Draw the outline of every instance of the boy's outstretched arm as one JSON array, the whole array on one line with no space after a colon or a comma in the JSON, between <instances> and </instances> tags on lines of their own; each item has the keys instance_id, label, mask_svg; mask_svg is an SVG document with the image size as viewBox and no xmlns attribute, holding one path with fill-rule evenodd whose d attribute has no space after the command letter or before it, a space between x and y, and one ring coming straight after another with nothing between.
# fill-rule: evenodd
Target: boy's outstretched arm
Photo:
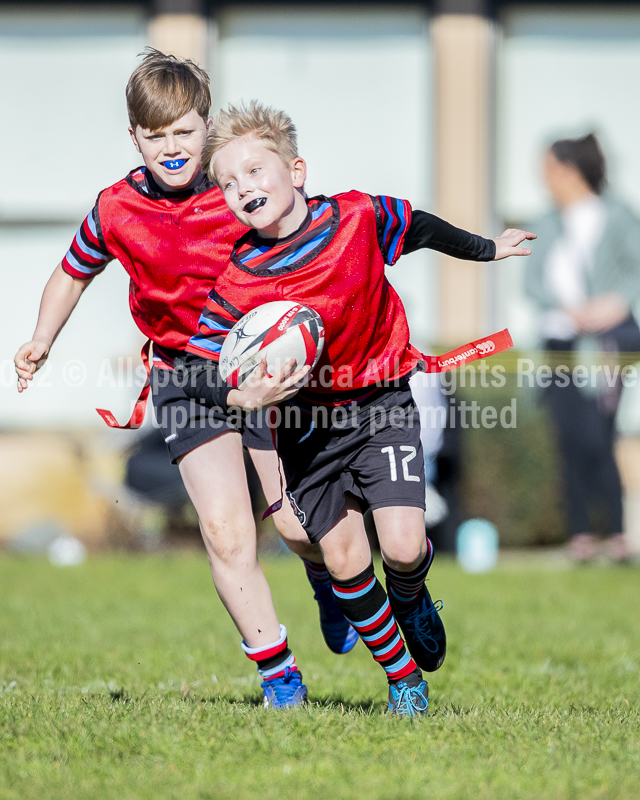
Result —
<instances>
[{"instance_id":1,"label":"boy's outstretched arm","mask_svg":"<svg viewBox=\"0 0 640 800\"><path fill-rule=\"evenodd\" d=\"M530 255L531 251L527 248L517 247L522 241L536 239L536 234L509 228L499 237L488 239L459 228L432 214L419 210L413 210L409 227L405 237L402 253L407 254L423 248L431 249L463 260L486 261L499 260L514 255Z\"/></svg>"},{"instance_id":2,"label":"boy's outstretched arm","mask_svg":"<svg viewBox=\"0 0 640 800\"><path fill-rule=\"evenodd\" d=\"M73 277L63 270L60 263L54 271L43 292L36 329L31 340L20 347L14 359L15 369L18 376L17 387L20 393L28 387L28 381L33 380L33 374L41 367L48 356L52 345L75 307L81 295L92 279L79 279Z\"/></svg>"}]
</instances>

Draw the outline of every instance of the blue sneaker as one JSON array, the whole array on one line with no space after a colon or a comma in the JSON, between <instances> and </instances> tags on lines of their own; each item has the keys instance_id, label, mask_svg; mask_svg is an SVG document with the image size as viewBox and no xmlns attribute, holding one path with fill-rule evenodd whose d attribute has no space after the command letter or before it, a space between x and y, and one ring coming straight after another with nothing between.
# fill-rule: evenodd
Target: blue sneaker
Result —
<instances>
[{"instance_id":1,"label":"blue sneaker","mask_svg":"<svg viewBox=\"0 0 640 800\"><path fill-rule=\"evenodd\" d=\"M305 704L307 699L307 688L302 682L302 676L300 672L287 667L282 676L265 679L261 684L264 694L264 708L281 709Z\"/></svg>"},{"instance_id":2,"label":"blue sneaker","mask_svg":"<svg viewBox=\"0 0 640 800\"><path fill-rule=\"evenodd\" d=\"M424 671L433 672L439 669L445 660L446 652L446 635L444 626L438 612L442 609L443 603L439 600L434 604L425 584L423 593L417 604L407 611L398 611L393 609L396 620L402 630L409 652L418 666Z\"/></svg>"},{"instance_id":3,"label":"blue sneaker","mask_svg":"<svg viewBox=\"0 0 640 800\"><path fill-rule=\"evenodd\" d=\"M328 584L314 584L314 596L319 606L321 630L326 643L330 650L337 654L346 654L354 648L359 638L357 633L345 617L335 597L330 583Z\"/></svg>"},{"instance_id":4,"label":"blue sneaker","mask_svg":"<svg viewBox=\"0 0 640 800\"><path fill-rule=\"evenodd\" d=\"M421 671L417 670L399 681L390 684L388 709L391 714L406 717L412 717L426 713L428 709L428 683L422 679Z\"/></svg>"}]
</instances>

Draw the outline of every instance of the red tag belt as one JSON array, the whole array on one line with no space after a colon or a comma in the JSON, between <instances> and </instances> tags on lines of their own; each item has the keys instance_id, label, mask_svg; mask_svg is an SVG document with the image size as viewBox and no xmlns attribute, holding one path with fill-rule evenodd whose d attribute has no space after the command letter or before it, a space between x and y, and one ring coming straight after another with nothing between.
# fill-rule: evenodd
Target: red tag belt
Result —
<instances>
[{"instance_id":1,"label":"red tag belt","mask_svg":"<svg viewBox=\"0 0 640 800\"><path fill-rule=\"evenodd\" d=\"M427 372L443 372L452 370L471 362L505 351L513 346L513 342L507 328L497 333L472 342L438 356L423 355ZM151 342L149 339L141 350L141 357L147 373L147 377L129 421L123 425L118 424L116 418L110 411L102 409L95 409L109 427L120 429L136 429L140 427L144 419L147 401L150 389L150 381L149 377L151 368L149 353Z\"/></svg>"},{"instance_id":2,"label":"red tag belt","mask_svg":"<svg viewBox=\"0 0 640 800\"><path fill-rule=\"evenodd\" d=\"M144 420L147 402L150 389L150 375L151 367L149 355L151 340L147 340L141 351L141 357L147 373L145 382L138 398L135 404L133 412L127 424L119 425L113 413L104 409L96 409L98 413L109 427L120 429L136 429L140 427Z\"/></svg>"},{"instance_id":3,"label":"red tag belt","mask_svg":"<svg viewBox=\"0 0 640 800\"><path fill-rule=\"evenodd\" d=\"M500 353L513 347L513 341L507 328L499 332L475 341L438 356L429 356L423 355L426 365L426 372L443 372L453 370L470 362Z\"/></svg>"}]
</instances>

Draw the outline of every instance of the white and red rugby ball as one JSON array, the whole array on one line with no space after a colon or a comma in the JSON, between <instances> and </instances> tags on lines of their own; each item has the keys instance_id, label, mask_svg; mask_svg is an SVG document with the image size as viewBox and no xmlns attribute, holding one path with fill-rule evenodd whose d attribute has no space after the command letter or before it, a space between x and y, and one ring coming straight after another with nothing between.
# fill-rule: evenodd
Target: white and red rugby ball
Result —
<instances>
[{"instance_id":1,"label":"white and red rugby ball","mask_svg":"<svg viewBox=\"0 0 640 800\"><path fill-rule=\"evenodd\" d=\"M221 376L229 385L241 389L257 366L266 358L267 373L272 375L291 359L295 357L297 370L308 364L313 369L321 354L324 343L324 328L322 320L318 313L303 304L289 301L276 301L264 304L250 311L237 322L226 337L220 353L219 368Z\"/></svg>"}]
</instances>

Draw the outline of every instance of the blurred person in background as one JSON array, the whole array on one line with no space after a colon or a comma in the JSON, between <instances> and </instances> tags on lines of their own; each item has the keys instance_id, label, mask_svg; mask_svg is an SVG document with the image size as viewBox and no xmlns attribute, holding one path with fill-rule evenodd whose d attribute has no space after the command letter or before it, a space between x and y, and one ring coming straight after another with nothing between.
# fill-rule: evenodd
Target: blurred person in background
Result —
<instances>
[{"instance_id":1,"label":"blurred person in background","mask_svg":"<svg viewBox=\"0 0 640 800\"><path fill-rule=\"evenodd\" d=\"M640 298L640 222L629 208L604 192L606 185L606 161L596 136L592 133L581 138L557 140L545 153L544 179L556 208L532 226L538 232L538 243L526 265L525 289L540 310L540 332L550 365L586 363L587 353L608 353L609 368L617 353L640 352L640 332L633 309ZM597 508L605 519L608 532L607 553L616 562L628 561L632 554L623 530L622 486L614 452L615 418L621 392L619 373L616 379L578 387L567 375L557 371L543 394L556 430L563 471L569 533L569 553L577 563L591 560L598 554L598 541L593 532L593 513Z\"/></svg>"}]
</instances>

